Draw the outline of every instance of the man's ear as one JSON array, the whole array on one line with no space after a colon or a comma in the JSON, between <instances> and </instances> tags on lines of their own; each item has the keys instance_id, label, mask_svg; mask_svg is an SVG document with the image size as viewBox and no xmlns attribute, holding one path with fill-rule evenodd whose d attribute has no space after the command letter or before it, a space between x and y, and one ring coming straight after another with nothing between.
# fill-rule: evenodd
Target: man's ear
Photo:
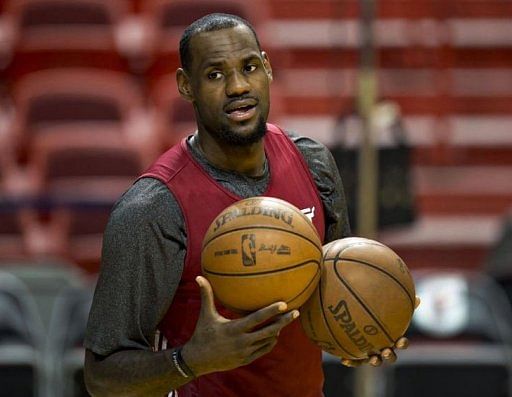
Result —
<instances>
[{"instance_id":1,"label":"man's ear","mask_svg":"<svg viewBox=\"0 0 512 397\"><path fill-rule=\"evenodd\" d=\"M192 102L193 98L192 91L189 79L185 71L181 68L179 68L176 72L176 78L178 89L180 93L181 96L186 100Z\"/></svg>"},{"instance_id":2,"label":"man's ear","mask_svg":"<svg viewBox=\"0 0 512 397\"><path fill-rule=\"evenodd\" d=\"M261 53L263 61L263 65L270 81L274 80L273 79L272 69L269 58L266 52L262 51Z\"/></svg>"}]
</instances>

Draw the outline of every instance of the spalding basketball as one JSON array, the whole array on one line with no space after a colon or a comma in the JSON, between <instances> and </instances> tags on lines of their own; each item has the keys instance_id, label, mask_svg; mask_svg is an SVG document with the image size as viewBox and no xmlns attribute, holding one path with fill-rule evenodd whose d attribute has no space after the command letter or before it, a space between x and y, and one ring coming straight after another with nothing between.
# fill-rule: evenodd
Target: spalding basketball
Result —
<instances>
[{"instance_id":1,"label":"spalding basketball","mask_svg":"<svg viewBox=\"0 0 512 397\"><path fill-rule=\"evenodd\" d=\"M308 337L325 351L342 358L351 359L362 359L374 354L378 354L381 349L392 346L405 332L410 324L415 306L415 289L413 280L403 260L388 247L374 240L354 237L334 241L323 246L322 274L318 287L301 310L301 323Z\"/></svg>"},{"instance_id":2,"label":"spalding basketball","mask_svg":"<svg viewBox=\"0 0 512 397\"><path fill-rule=\"evenodd\" d=\"M239 201L223 210L214 220L207 231L203 240L201 260L203 274L210 281L215 296L225 306L233 310L241 312L253 311L278 301L287 302L289 309L298 308L308 299L317 286L320 276L322 249L320 238L313 224L298 208L283 200L269 197L256 197Z\"/></svg>"}]
</instances>

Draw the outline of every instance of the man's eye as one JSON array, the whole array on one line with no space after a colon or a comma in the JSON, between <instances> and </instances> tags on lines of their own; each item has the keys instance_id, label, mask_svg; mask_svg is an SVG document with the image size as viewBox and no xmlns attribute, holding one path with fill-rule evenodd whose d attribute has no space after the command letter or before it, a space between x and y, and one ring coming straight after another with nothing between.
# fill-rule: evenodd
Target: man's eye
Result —
<instances>
[{"instance_id":1,"label":"man's eye","mask_svg":"<svg viewBox=\"0 0 512 397\"><path fill-rule=\"evenodd\" d=\"M221 73L216 71L217 72L212 72L208 74L208 79L213 80L219 79L222 76Z\"/></svg>"},{"instance_id":2,"label":"man's eye","mask_svg":"<svg viewBox=\"0 0 512 397\"><path fill-rule=\"evenodd\" d=\"M257 68L257 66L253 64L250 64L245 66L245 71L248 72L252 72L256 70Z\"/></svg>"}]
</instances>

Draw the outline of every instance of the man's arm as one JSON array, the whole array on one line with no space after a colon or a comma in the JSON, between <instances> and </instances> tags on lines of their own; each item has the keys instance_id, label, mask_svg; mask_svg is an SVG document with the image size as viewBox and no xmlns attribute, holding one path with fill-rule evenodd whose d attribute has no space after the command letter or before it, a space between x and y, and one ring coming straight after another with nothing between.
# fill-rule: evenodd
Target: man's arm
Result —
<instances>
[{"instance_id":1,"label":"man's arm","mask_svg":"<svg viewBox=\"0 0 512 397\"><path fill-rule=\"evenodd\" d=\"M159 322L171 303L181 277L186 241L186 236L179 207L165 185L154 179L146 178L133 185L115 206L104 234L102 258L102 264L89 317L85 341L86 352L85 373L86 385L94 395L137 395L139 383L150 383L151 376L155 380L173 376L174 369L164 353L152 351L154 335ZM153 387L158 387L158 381Z\"/></svg>"},{"instance_id":2,"label":"man's arm","mask_svg":"<svg viewBox=\"0 0 512 397\"><path fill-rule=\"evenodd\" d=\"M195 330L191 338L181 349L182 361L176 362L172 356L175 349L156 352L140 350L121 350L102 358L87 350L85 362L85 379L88 390L92 396L166 396L170 390L176 389L197 377L213 372L229 370L249 363L271 351L275 345L281 329L297 318L299 313L296 309L288 313L285 302L275 303L239 319L229 320L223 317L216 311L211 286L205 278L198 276L197 282L201 291L201 310ZM183 362L190 371L188 375L181 373Z\"/></svg>"},{"instance_id":3,"label":"man's arm","mask_svg":"<svg viewBox=\"0 0 512 397\"><path fill-rule=\"evenodd\" d=\"M287 132L290 137L302 154L307 163L320 195L324 206L325 220L326 225L325 244L334 240L350 236L350 228L345 197L342 181L333 157L327 148L322 144L308 137L298 135L292 132Z\"/></svg>"},{"instance_id":4,"label":"man's arm","mask_svg":"<svg viewBox=\"0 0 512 397\"><path fill-rule=\"evenodd\" d=\"M188 382L171 363L170 356L171 350L156 352L141 350L122 350L104 357L97 355L90 350L86 350L84 375L87 388L91 396L162 396L167 395L169 391Z\"/></svg>"}]
</instances>

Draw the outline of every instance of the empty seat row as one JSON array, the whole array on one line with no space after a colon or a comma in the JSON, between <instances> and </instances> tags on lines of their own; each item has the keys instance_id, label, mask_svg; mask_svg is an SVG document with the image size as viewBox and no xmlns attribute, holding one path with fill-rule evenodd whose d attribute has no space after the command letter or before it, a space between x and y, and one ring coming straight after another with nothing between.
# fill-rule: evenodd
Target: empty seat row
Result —
<instances>
[{"instance_id":1,"label":"empty seat row","mask_svg":"<svg viewBox=\"0 0 512 397\"><path fill-rule=\"evenodd\" d=\"M30 207L25 208L18 204L10 206L0 202L0 261L56 259L64 259L74 264L85 271L93 274L99 271L99 267L102 245L102 235L108 221L112 205L110 202L100 203L88 203L84 202L65 206L49 206L45 208Z\"/></svg>"},{"instance_id":2,"label":"empty seat row","mask_svg":"<svg viewBox=\"0 0 512 397\"><path fill-rule=\"evenodd\" d=\"M262 22L266 15L265 2L252 3L239 0L225 0L221 1L203 0L193 2L181 0L153 0L140 2L137 14L126 0L114 0L106 2L99 0L7 0L4 5L0 23L0 68L8 69L7 75L14 78L36 70L50 67L79 65L102 66L118 70L126 70L139 71L147 69L152 63L156 54L167 51L176 52L182 28L198 17L211 12L225 12L237 14L249 20L256 26Z\"/></svg>"}]
</instances>

